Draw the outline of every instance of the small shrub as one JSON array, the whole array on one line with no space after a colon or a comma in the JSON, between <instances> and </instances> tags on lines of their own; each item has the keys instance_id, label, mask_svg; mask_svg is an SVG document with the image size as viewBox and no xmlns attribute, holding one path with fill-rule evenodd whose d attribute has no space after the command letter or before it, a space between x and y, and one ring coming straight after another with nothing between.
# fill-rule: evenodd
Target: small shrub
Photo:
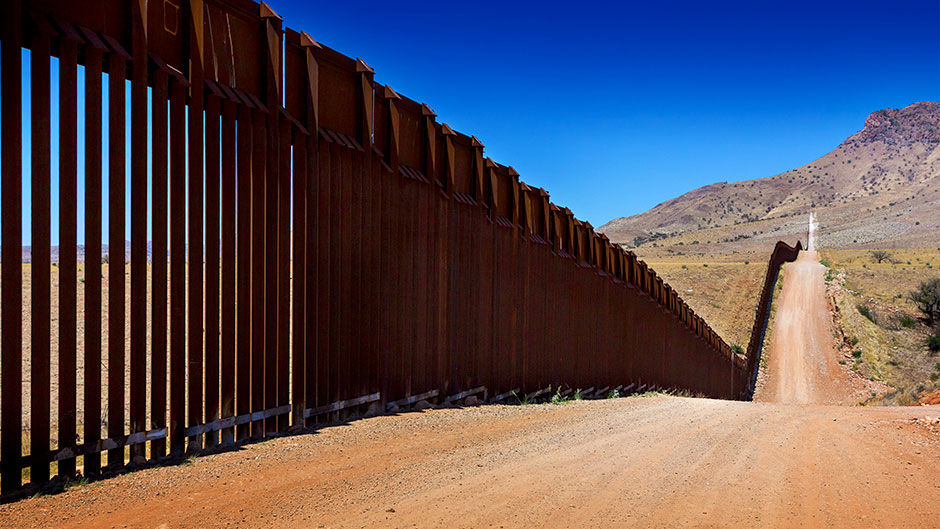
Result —
<instances>
[{"instance_id":1,"label":"small shrub","mask_svg":"<svg viewBox=\"0 0 940 529\"><path fill-rule=\"evenodd\" d=\"M850 340L851 345L854 346L858 344L859 343L859 339L858 338L853 336Z\"/></svg>"},{"instance_id":2,"label":"small shrub","mask_svg":"<svg viewBox=\"0 0 940 529\"><path fill-rule=\"evenodd\" d=\"M743 347L737 344L732 344L731 347L732 351L736 354L741 355L745 354Z\"/></svg>"},{"instance_id":3,"label":"small shrub","mask_svg":"<svg viewBox=\"0 0 940 529\"><path fill-rule=\"evenodd\" d=\"M857 349L852 352L852 356L857 359L858 359L861 357L862 353L862 351L858 349Z\"/></svg>"},{"instance_id":4,"label":"small shrub","mask_svg":"<svg viewBox=\"0 0 940 529\"><path fill-rule=\"evenodd\" d=\"M847 363L846 360L842 359L841 359L837 362L841 365L845 365Z\"/></svg>"},{"instance_id":5,"label":"small shrub","mask_svg":"<svg viewBox=\"0 0 940 529\"><path fill-rule=\"evenodd\" d=\"M607 396L608 399L612 399L621 397L619 390L614 390L610 392L609 392Z\"/></svg>"},{"instance_id":6,"label":"small shrub","mask_svg":"<svg viewBox=\"0 0 940 529\"><path fill-rule=\"evenodd\" d=\"M575 400L582 400L584 396L581 388L578 388L574 393L572 399Z\"/></svg>"},{"instance_id":7,"label":"small shrub","mask_svg":"<svg viewBox=\"0 0 940 529\"><path fill-rule=\"evenodd\" d=\"M866 305L860 303L855 306L860 314L870 320L871 322L876 323L876 319L870 308Z\"/></svg>"},{"instance_id":8,"label":"small shrub","mask_svg":"<svg viewBox=\"0 0 940 529\"><path fill-rule=\"evenodd\" d=\"M940 328L936 333L928 337L927 343L929 350L933 353L940 352Z\"/></svg>"},{"instance_id":9,"label":"small shrub","mask_svg":"<svg viewBox=\"0 0 940 529\"><path fill-rule=\"evenodd\" d=\"M709 264L705 263L704 262L703 267L707 268L709 266L707 265Z\"/></svg>"},{"instance_id":10,"label":"small shrub","mask_svg":"<svg viewBox=\"0 0 940 529\"><path fill-rule=\"evenodd\" d=\"M910 298L927 319L931 323L940 319L940 278L933 278L920 283L917 288L909 294Z\"/></svg>"},{"instance_id":11,"label":"small shrub","mask_svg":"<svg viewBox=\"0 0 940 529\"><path fill-rule=\"evenodd\" d=\"M906 328L910 328L914 326L914 319L909 316L906 315L901 318L900 323L901 326Z\"/></svg>"}]
</instances>

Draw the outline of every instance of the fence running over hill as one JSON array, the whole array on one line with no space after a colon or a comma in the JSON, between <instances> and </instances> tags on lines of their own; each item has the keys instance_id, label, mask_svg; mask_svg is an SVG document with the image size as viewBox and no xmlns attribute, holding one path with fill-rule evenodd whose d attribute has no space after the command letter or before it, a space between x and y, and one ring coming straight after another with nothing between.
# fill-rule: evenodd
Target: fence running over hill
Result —
<instances>
[{"instance_id":1,"label":"fence running over hill","mask_svg":"<svg viewBox=\"0 0 940 529\"><path fill-rule=\"evenodd\" d=\"M102 451L114 467L138 456L158 459L168 453L261 437L359 406L405 405L422 398L455 400L486 388L490 395L537 392L547 387L675 387L726 399L749 394L747 364L644 263L550 201L546 192L523 184L514 170L484 157L482 143L439 122L431 109L374 82L372 69L286 27L269 7L246 0L83 2L57 0L7 1L2 22L2 439L0 443L0 485L4 494L22 487L22 468L28 466L33 484L48 481L52 461L64 477L74 473L80 456L87 475L100 472ZM30 49L32 291L28 455L21 444L23 339L21 47ZM50 300L51 117L58 128L59 297ZM130 194L129 314L125 314L124 259L110 259L108 300L102 300L102 209L107 207L109 248L125 247L125 184ZM84 329L77 326L76 223L85 227ZM50 342L53 331L58 335L58 417L51 420ZM58 115L50 112L51 56L58 57ZM107 204L102 204L102 136L108 139ZM81 418L77 410L76 369L79 353L84 364ZM148 280L148 222L152 222L152 274ZM108 117L102 124L102 87L106 81ZM188 256L205 256L202 267L186 267ZM78 168L78 134L84 137L84 163ZM57 330L50 327L52 302L59 310ZM99 374L103 351L109 365L105 381ZM79 173L84 173L84 197L77 197ZM84 121L78 124L78 97L83 98ZM84 91L77 91L80 67L84 73ZM77 334L84 333L84 349L77 351ZM85 217L77 218L79 199L84 201ZM102 301L108 306L107 322L101 322ZM125 116L128 79L130 118Z\"/></svg>"},{"instance_id":2,"label":"fence running over hill","mask_svg":"<svg viewBox=\"0 0 940 529\"><path fill-rule=\"evenodd\" d=\"M747 372L750 376L746 398L752 398L758 372L758 366L760 359L774 294L774 288L781 268L784 263L795 261L803 248L802 243L798 240L796 246L792 247L783 242L778 242L775 247L770 259L762 288L747 350Z\"/></svg>"}]
</instances>

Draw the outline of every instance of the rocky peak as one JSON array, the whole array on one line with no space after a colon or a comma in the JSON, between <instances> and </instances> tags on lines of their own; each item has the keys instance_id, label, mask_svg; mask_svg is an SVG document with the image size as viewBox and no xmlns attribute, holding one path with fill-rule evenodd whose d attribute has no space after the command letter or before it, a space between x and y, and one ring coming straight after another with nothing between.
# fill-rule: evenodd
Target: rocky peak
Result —
<instances>
[{"instance_id":1,"label":"rocky peak","mask_svg":"<svg viewBox=\"0 0 940 529\"><path fill-rule=\"evenodd\" d=\"M856 143L883 142L888 144L905 145L916 143L940 143L940 102L918 102L901 109L883 109L874 112L867 117L864 129L849 137L844 144Z\"/></svg>"}]
</instances>

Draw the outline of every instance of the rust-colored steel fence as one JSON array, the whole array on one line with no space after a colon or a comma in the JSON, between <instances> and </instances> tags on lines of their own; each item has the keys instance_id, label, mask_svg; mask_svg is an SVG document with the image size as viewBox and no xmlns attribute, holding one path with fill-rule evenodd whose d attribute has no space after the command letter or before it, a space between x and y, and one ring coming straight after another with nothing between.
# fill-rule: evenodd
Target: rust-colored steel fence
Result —
<instances>
[{"instance_id":1,"label":"rust-colored steel fence","mask_svg":"<svg viewBox=\"0 0 940 529\"><path fill-rule=\"evenodd\" d=\"M719 398L743 398L750 391L747 364L644 263L550 201L547 192L524 185L514 169L485 158L482 142L438 122L432 109L375 82L371 68L287 27L270 7L247 0L190 0L87 2L55 0L8 0L2 17L2 313L0 487L5 495L22 487L26 468L32 484L75 473L79 461L85 474L200 447L228 444L367 409L393 410L423 399L449 401L485 394L493 401L555 387L590 388L599 395L614 388L681 388ZM22 49L29 49L31 264L23 266ZM59 210L58 268L52 270L50 209L55 191ZM23 403L24 323L29 323L29 400ZM51 126L58 127L58 184L51 179ZM51 113L50 71L58 68L58 112ZM84 223L84 269L79 269L76 225ZM24 276L30 273L29 322L24 322ZM126 220L130 223L128 265L122 257ZM107 278L103 278L103 242L108 244ZM103 174L102 140L107 139L107 175ZM103 212L108 212L107 241L101 240ZM57 299L49 286L58 273Z\"/></svg>"},{"instance_id":2,"label":"rust-colored steel fence","mask_svg":"<svg viewBox=\"0 0 940 529\"><path fill-rule=\"evenodd\" d=\"M744 398L752 398L758 372L758 366L760 359L774 294L774 288L776 284L780 269L784 263L796 261L799 253L803 249L801 241L797 241L796 247L792 247L783 242L777 242L771 256L760 295L750 339L747 349L747 372L750 378Z\"/></svg>"}]
</instances>

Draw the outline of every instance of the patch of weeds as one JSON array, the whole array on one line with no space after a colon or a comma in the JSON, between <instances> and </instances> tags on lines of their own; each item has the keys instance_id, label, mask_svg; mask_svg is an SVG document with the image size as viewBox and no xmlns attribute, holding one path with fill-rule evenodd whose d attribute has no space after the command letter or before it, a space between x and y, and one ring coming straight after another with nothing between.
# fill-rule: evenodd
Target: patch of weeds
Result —
<instances>
[{"instance_id":1,"label":"patch of weeds","mask_svg":"<svg viewBox=\"0 0 940 529\"><path fill-rule=\"evenodd\" d=\"M743 347L737 344L732 344L731 347L732 351L736 354L741 355L745 354Z\"/></svg>"},{"instance_id":2,"label":"patch of weeds","mask_svg":"<svg viewBox=\"0 0 940 529\"><path fill-rule=\"evenodd\" d=\"M846 363L847 363L845 359L841 359L837 362L841 365L846 365Z\"/></svg>"},{"instance_id":3,"label":"patch of weeds","mask_svg":"<svg viewBox=\"0 0 940 529\"><path fill-rule=\"evenodd\" d=\"M853 346L857 345L859 343L859 339L857 337L853 336L850 340L850 344Z\"/></svg>"},{"instance_id":4,"label":"patch of weeds","mask_svg":"<svg viewBox=\"0 0 940 529\"><path fill-rule=\"evenodd\" d=\"M572 397L573 400L583 400L584 396L584 395L581 388L577 388Z\"/></svg>"},{"instance_id":5,"label":"patch of weeds","mask_svg":"<svg viewBox=\"0 0 940 529\"><path fill-rule=\"evenodd\" d=\"M83 487L89 485L91 482L87 477L83 476L78 477L67 481L63 484L63 490L67 490L73 488Z\"/></svg>"},{"instance_id":6,"label":"patch of weeds","mask_svg":"<svg viewBox=\"0 0 940 529\"><path fill-rule=\"evenodd\" d=\"M567 403L571 400L566 396L561 396L561 388L559 387L554 394L551 399L551 403L554 405L558 405Z\"/></svg>"},{"instance_id":7,"label":"patch of weeds","mask_svg":"<svg viewBox=\"0 0 940 529\"><path fill-rule=\"evenodd\" d=\"M824 266L828 268L832 267L831 266L828 260L824 259L822 259L818 262Z\"/></svg>"},{"instance_id":8,"label":"patch of weeds","mask_svg":"<svg viewBox=\"0 0 940 529\"><path fill-rule=\"evenodd\" d=\"M901 327L909 328L913 327L915 323L913 318L912 317L906 315L901 318L900 323Z\"/></svg>"},{"instance_id":9,"label":"patch of weeds","mask_svg":"<svg viewBox=\"0 0 940 529\"><path fill-rule=\"evenodd\" d=\"M860 349L857 349L852 352L852 356L857 359L861 358L862 352Z\"/></svg>"},{"instance_id":10,"label":"patch of weeds","mask_svg":"<svg viewBox=\"0 0 940 529\"><path fill-rule=\"evenodd\" d=\"M517 400L519 405L529 405L534 403L534 399L530 398L529 396L524 394L521 398L514 390L511 395Z\"/></svg>"},{"instance_id":11,"label":"patch of weeds","mask_svg":"<svg viewBox=\"0 0 940 529\"><path fill-rule=\"evenodd\" d=\"M930 377L929 377L932 382L936 382L939 378L940 380L940 373L935 373L937 372L930 374Z\"/></svg>"},{"instance_id":12,"label":"patch of weeds","mask_svg":"<svg viewBox=\"0 0 940 529\"><path fill-rule=\"evenodd\" d=\"M606 398L611 399L620 398L621 396L620 392L616 389L610 392L609 392Z\"/></svg>"}]
</instances>

